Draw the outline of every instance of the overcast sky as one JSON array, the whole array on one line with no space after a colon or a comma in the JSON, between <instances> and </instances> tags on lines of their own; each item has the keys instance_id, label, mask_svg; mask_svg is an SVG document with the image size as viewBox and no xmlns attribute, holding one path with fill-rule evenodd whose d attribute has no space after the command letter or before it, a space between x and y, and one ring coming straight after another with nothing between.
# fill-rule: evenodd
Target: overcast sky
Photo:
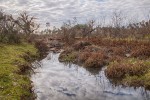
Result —
<instances>
[{"instance_id":1,"label":"overcast sky","mask_svg":"<svg viewBox=\"0 0 150 100\"><path fill-rule=\"evenodd\" d=\"M102 16L107 16L107 18L105 19L109 20L110 18L110 16L114 10L118 10L123 12L125 16L132 17L132 19L140 20L145 19L147 13L150 12L150 0L0 0L0 8L5 10L6 12L10 12L13 14L15 14L25 10L29 12L32 16L33 15L38 18L39 23L41 23L41 25L45 25L46 22L50 22L52 26L56 26L59 27L62 23L75 17L79 20L78 21L82 23L83 22L87 20L93 19L100 20Z\"/></svg>"}]
</instances>

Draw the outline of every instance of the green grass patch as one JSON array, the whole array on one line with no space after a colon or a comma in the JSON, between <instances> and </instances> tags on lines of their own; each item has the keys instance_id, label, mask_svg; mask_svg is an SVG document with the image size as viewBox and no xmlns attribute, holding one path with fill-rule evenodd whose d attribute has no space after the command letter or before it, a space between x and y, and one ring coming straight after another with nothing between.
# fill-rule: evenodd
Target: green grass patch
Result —
<instances>
[{"instance_id":1,"label":"green grass patch","mask_svg":"<svg viewBox=\"0 0 150 100\"><path fill-rule=\"evenodd\" d=\"M0 100L18 100L25 99L29 97L31 97L32 94L30 93L31 87L31 83L29 77L26 76L28 75L23 74L25 70L27 67L23 67L29 65L30 65L30 61L33 61L37 56L37 49L32 45L25 43L17 45L12 45L0 44ZM28 66L28 68L30 67L32 66Z\"/></svg>"}]
</instances>

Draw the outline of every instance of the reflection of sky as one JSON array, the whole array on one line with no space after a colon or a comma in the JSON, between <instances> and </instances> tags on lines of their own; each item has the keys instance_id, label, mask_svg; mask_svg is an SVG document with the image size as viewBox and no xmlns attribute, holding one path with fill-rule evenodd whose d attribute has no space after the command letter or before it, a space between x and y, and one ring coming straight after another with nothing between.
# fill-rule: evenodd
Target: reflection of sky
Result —
<instances>
[{"instance_id":1,"label":"reflection of sky","mask_svg":"<svg viewBox=\"0 0 150 100\"><path fill-rule=\"evenodd\" d=\"M40 23L45 24L46 22L50 22L52 26L53 25L59 26L65 21L71 19L76 16L79 22L83 22L89 19L99 19L103 16L109 16L105 18L108 19L106 20L110 19L109 15L110 16L114 10L119 10L124 12L124 16L125 15L129 17L133 17L134 20L138 20L145 19L145 17L143 17L149 10L150 12L150 0L0 0L0 7L8 12L14 13L14 14L24 10L28 11L30 13L38 18L39 18Z\"/></svg>"}]
</instances>

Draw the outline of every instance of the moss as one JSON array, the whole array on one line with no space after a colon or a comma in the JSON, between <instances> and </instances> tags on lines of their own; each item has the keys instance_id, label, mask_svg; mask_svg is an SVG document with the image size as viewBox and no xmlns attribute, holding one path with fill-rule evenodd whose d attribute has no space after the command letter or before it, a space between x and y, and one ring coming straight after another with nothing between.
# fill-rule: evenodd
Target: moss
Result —
<instances>
[{"instance_id":1,"label":"moss","mask_svg":"<svg viewBox=\"0 0 150 100\"><path fill-rule=\"evenodd\" d=\"M27 97L31 97L32 94L30 93L31 87L31 83L29 79L30 78L26 76L28 75L21 74L24 73L20 70L22 70L22 66L20 65L25 65L30 63L29 60L25 59L24 56L26 55L30 56L30 61L35 59L38 55L37 53L37 49L32 45L25 43L17 45L9 45L1 44L0 51L0 85L0 99L3 100L10 100L8 99L14 100L18 100L23 99ZM31 67L30 65L29 67Z\"/></svg>"}]
</instances>

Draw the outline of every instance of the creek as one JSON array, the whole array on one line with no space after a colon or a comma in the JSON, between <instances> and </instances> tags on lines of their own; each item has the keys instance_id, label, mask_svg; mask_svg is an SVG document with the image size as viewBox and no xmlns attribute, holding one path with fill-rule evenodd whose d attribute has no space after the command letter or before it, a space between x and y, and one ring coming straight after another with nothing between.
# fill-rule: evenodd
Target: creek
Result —
<instances>
[{"instance_id":1,"label":"creek","mask_svg":"<svg viewBox=\"0 0 150 100\"><path fill-rule=\"evenodd\" d=\"M58 59L59 55L59 53L55 54L53 53L49 53L46 58L37 63L33 63L33 66L36 67L34 70L35 73L31 76L31 79L33 83L33 88L34 92L37 96L37 100L150 100L150 91L146 91L145 89L141 87L136 89L132 87L124 87L120 85L119 86L115 86L109 81L105 75L104 71L106 67L105 67L101 69L86 69L83 67L73 64L68 64L60 63ZM39 65L40 63L40 67L38 67Z\"/></svg>"}]
</instances>

